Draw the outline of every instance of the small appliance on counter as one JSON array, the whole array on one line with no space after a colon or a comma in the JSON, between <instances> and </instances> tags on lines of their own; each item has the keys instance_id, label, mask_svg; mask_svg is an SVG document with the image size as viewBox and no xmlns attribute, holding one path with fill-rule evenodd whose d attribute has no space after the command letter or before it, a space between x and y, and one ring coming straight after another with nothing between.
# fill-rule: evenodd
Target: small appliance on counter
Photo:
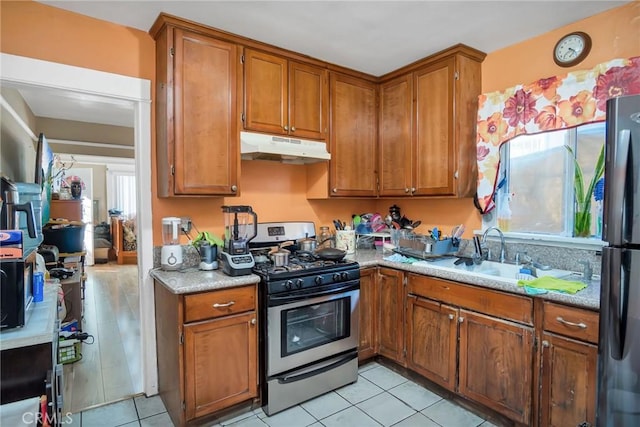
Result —
<instances>
[{"instance_id":1,"label":"small appliance on counter","mask_svg":"<svg viewBox=\"0 0 640 427\"><path fill-rule=\"evenodd\" d=\"M161 268L164 270L178 270L182 267L183 261L182 248L179 241L181 226L181 218L177 217L166 217L162 219L162 231L163 245L161 251Z\"/></svg>"},{"instance_id":2,"label":"small appliance on counter","mask_svg":"<svg viewBox=\"0 0 640 427\"><path fill-rule=\"evenodd\" d=\"M20 203L20 196L18 186L14 182L3 176L0 179L0 206L0 230L15 230L20 229L21 222L20 217L21 212L26 215L26 223L27 227L25 236L35 239L39 237L39 231L36 227L35 213L32 202L28 201L24 203ZM41 240L33 247L37 247Z\"/></svg>"},{"instance_id":3,"label":"small appliance on counter","mask_svg":"<svg viewBox=\"0 0 640 427\"><path fill-rule=\"evenodd\" d=\"M206 242L202 243L198 246L198 250L200 254L200 260L199 269L205 271L209 271L214 270L218 268L217 253L217 245L211 245Z\"/></svg>"},{"instance_id":4,"label":"small appliance on counter","mask_svg":"<svg viewBox=\"0 0 640 427\"><path fill-rule=\"evenodd\" d=\"M257 215L253 211L251 206L222 206L225 219L224 246L220 256L224 273L231 276L237 276L250 274L255 264L252 254L250 253L248 244L257 234Z\"/></svg>"}]
</instances>

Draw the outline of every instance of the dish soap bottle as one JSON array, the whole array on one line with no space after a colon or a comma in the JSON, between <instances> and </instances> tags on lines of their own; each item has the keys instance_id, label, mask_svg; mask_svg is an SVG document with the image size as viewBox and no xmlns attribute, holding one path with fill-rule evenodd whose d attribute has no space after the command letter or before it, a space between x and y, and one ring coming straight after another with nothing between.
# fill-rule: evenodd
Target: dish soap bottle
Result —
<instances>
[{"instance_id":1,"label":"dish soap bottle","mask_svg":"<svg viewBox=\"0 0 640 427\"><path fill-rule=\"evenodd\" d=\"M511 218L512 212L510 208L511 194L505 192L501 194L501 199L500 203L498 207L497 222L498 227L501 231L506 232L510 231L511 222Z\"/></svg>"}]
</instances>

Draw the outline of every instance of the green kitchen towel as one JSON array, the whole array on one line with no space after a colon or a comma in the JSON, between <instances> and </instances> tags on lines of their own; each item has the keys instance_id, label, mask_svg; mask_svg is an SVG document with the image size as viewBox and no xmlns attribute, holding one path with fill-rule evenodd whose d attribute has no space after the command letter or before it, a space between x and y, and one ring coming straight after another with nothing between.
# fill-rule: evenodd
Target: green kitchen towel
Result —
<instances>
[{"instance_id":1,"label":"green kitchen towel","mask_svg":"<svg viewBox=\"0 0 640 427\"><path fill-rule=\"evenodd\" d=\"M563 280L550 276L546 276L530 280L518 280L518 286L523 287L541 289L573 294L585 288L587 285L581 282Z\"/></svg>"}]
</instances>

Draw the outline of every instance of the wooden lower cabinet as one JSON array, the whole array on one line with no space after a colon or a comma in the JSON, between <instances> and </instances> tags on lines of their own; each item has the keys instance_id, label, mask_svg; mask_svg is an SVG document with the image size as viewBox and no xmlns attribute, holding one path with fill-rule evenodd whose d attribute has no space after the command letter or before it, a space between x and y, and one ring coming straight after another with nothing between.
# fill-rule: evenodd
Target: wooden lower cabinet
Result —
<instances>
[{"instance_id":1,"label":"wooden lower cabinet","mask_svg":"<svg viewBox=\"0 0 640 427\"><path fill-rule=\"evenodd\" d=\"M596 397L597 346L592 344L577 341L565 338L553 334L543 333L542 338L541 415L540 426L595 426Z\"/></svg>"},{"instance_id":2,"label":"wooden lower cabinet","mask_svg":"<svg viewBox=\"0 0 640 427\"><path fill-rule=\"evenodd\" d=\"M379 307L376 277L378 268L368 268L360 270L360 287L359 310L360 314L359 321L359 336L358 357L359 361L363 361L376 355L377 351L376 345L377 341L377 337L378 307Z\"/></svg>"},{"instance_id":3,"label":"wooden lower cabinet","mask_svg":"<svg viewBox=\"0 0 640 427\"><path fill-rule=\"evenodd\" d=\"M258 397L258 336L256 306L256 286L252 285L194 294L181 295L173 294L157 281L155 285L156 303L156 319L159 393L175 426L182 426L200 417L208 416L239 403ZM209 313L205 315L202 311L203 306L208 306Z\"/></svg>"},{"instance_id":4,"label":"wooden lower cabinet","mask_svg":"<svg viewBox=\"0 0 640 427\"><path fill-rule=\"evenodd\" d=\"M405 305L404 298L405 294L404 283L404 276L401 271L384 268L380 268L377 279L378 283L377 289L379 298L378 325L378 343L379 341L378 353L402 365L405 365L404 356L404 309Z\"/></svg>"},{"instance_id":5,"label":"wooden lower cabinet","mask_svg":"<svg viewBox=\"0 0 640 427\"><path fill-rule=\"evenodd\" d=\"M541 346L540 369L539 426L595 426L596 403L597 351L599 316L597 312L547 301L543 302L543 330L540 335Z\"/></svg>"},{"instance_id":6,"label":"wooden lower cabinet","mask_svg":"<svg viewBox=\"0 0 640 427\"><path fill-rule=\"evenodd\" d=\"M459 393L525 425L530 423L532 399L532 380L534 345L533 340L533 328L493 317L460 309L460 322L459 378Z\"/></svg>"},{"instance_id":7,"label":"wooden lower cabinet","mask_svg":"<svg viewBox=\"0 0 640 427\"><path fill-rule=\"evenodd\" d=\"M407 327L406 332L407 366L414 371L454 392L456 386L458 322L458 309L438 302L414 296L410 294L407 298Z\"/></svg>"}]
</instances>

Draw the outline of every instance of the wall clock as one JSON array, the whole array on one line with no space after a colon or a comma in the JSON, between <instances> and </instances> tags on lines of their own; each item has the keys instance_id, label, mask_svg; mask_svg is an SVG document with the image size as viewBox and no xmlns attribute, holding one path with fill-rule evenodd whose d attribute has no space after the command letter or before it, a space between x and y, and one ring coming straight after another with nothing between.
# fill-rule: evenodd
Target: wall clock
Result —
<instances>
[{"instance_id":1,"label":"wall clock","mask_svg":"<svg viewBox=\"0 0 640 427\"><path fill-rule=\"evenodd\" d=\"M583 32L572 32L562 37L556 44L553 51L554 62L561 67L570 67L576 65L581 62L586 58L590 51L592 43L589 35Z\"/></svg>"}]
</instances>

